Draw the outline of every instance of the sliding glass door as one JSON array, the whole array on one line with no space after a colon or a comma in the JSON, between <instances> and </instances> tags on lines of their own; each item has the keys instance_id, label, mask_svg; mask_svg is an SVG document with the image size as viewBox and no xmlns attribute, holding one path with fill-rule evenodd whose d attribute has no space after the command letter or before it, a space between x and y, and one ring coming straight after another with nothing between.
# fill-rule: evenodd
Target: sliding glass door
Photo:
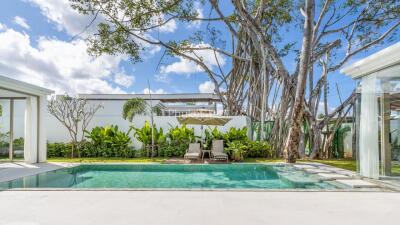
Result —
<instances>
[{"instance_id":1,"label":"sliding glass door","mask_svg":"<svg viewBox=\"0 0 400 225\"><path fill-rule=\"evenodd\" d=\"M0 160L7 161L24 160L24 142L25 120L25 104L26 100L23 98L1 98L0 101L1 108L0 119Z\"/></svg>"},{"instance_id":2,"label":"sliding glass door","mask_svg":"<svg viewBox=\"0 0 400 225\"><path fill-rule=\"evenodd\" d=\"M10 116L10 99L0 99L0 160L9 160L12 155L9 153L10 147L10 120L9 122Z\"/></svg>"}]
</instances>

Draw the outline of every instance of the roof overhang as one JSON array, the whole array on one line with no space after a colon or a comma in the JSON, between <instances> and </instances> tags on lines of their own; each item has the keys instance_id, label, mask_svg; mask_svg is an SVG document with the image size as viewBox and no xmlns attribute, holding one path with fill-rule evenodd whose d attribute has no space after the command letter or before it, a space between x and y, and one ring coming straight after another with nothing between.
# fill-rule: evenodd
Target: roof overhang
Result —
<instances>
[{"instance_id":1,"label":"roof overhang","mask_svg":"<svg viewBox=\"0 0 400 225\"><path fill-rule=\"evenodd\" d=\"M209 93L181 93L179 94L123 94L79 94L78 97L83 98L89 100L126 100L134 98L140 98L146 100L158 100L162 102L210 102L208 101L215 102L221 102L220 98L215 94Z\"/></svg>"},{"instance_id":2,"label":"roof overhang","mask_svg":"<svg viewBox=\"0 0 400 225\"><path fill-rule=\"evenodd\" d=\"M386 48L361 60L358 61L340 70L340 72L353 78L356 79L369 74L391 67L395 65L400 65L400 42L397 43Z\"/></svg>"},{"instance_id":3,"label":"roof overhang","mask_svg":"<svg viewBox=\"0 0 400 225\"><path fill-rule=\"evenodd\" d=\"M0 76L0 88L9 92L14 92L19 94L17 95L36 96L44 96L49 95L54 93L54 91L49 89L44 88L34 85L21 81L9 78L4 76Z\"/></svg>"}]
</instances>

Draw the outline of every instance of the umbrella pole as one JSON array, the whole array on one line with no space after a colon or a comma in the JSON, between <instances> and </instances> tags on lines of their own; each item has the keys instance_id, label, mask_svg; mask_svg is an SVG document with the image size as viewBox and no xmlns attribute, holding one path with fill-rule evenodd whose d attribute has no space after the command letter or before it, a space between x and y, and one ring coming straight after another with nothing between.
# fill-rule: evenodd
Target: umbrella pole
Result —
<instances>
[{"instance_id":1,"label":"umbrella pole","mask_svg":"<svg viewBox=\"0 0 400 225\"><path fill-rule=\"evenodd\" d=\"M201 125L201 143L203 143L203 125Z\"/></svg>"}]
</instances>

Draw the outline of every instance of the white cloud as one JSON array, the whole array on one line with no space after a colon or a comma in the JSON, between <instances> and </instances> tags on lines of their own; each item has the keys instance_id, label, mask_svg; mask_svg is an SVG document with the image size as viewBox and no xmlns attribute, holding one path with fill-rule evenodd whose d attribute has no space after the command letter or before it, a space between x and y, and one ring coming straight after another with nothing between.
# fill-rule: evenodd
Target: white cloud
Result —
<instances>
[{"instance_id":1,"label":"white cloud","mask_svg":"<svg viewBox=\"0 0 400 225\"><path fill-rule=\"evenodd\" d=\"M0 23L0 31L7 29L7 26L4 24Z\"/></svg>"},{"instance_id":2,"label":"white cloud","mask_svg":"<svg viewBox=\"0 0 400 225\"><path fill-rule=\"evenodd\" d=\"M152 90L148 89L150 88L145 88L143 91L144 94L150 94L148 93L155 94L167 94L167 92L162 89Z\"/></svg>"},{"instance_id":3,"label":"white cloud","mask_svg":"<svg viewBox=\"0 0 400 225\"><path fill-rule=\"evenodd\" d=\"M92 20L92 16L86 15L82 15L80 14L70 6L69 0L27 0L40 8L42 14L46 17L52 22L56 24L59 31L65 31L71 35L76 35L82 32L85 28Z\"/></svg>"},{"instance_id":4,"label":"white cloud","mask_svg":"<svg viewBox=\"0 0 400 225\"><path fill-rule=\"evenodd\" d=\"M122 72L115 74L114 78L114 82L119 85L124 87L127 88L133 85L134 81L135 81L135 77L131 75L128 75Z\"/></svg>"},{"instance_id":5,"label":"white cloud","mask_svg":"<svg viewBox=\"0 0 400 225\"><path fill-rule=\"evenodd\" d=\"M323 114L324 115L325 115L325 111L324 106L325 105L323 101L320 101L318 107L317 115ZM329 113L333 112L335 108L330 106L328 102L328 113Z\"/></svg>"},{"instance_id":6,"label":"white cloud","mask_svg":"<svg viewBox=\"0 0 400 225\"><path fill-rule=\"evenodd\" d=\"M202 21L200 20L194 20L190 22L187 26L187 28L191 29L200 28L200 27L202 23ZM196 7L197 16L195 17L200 18L204 18L203 12L200 4L195 4L195 9Z\"/></svg>"},{"instance_id":7,"label":"white cloud","mask_svg":"<svg viewBox=\"0 0 400 225\"><path fill-rule=\"evenodd\" d=\"M165 24L161 26L160 25L159 31L165 33L170 33L176 31L177 27L177 24L175 20L173 19L169 21Z\"/></svg>"},{"instance_id":8,"label":"white cloud","mask_svg":"<svg viewBox=\"0 0 400 225\"><path fill-rule=\"evenodd\" d=\"M68 93L68 94L85 93L125 93L120 87L114 87L107 81L112 80L115 74L121 73L120 63L127 58L104 55L96 58L88 56L86 43L82 40L76 40L72 42L66 42L42 37L38 39L36 48L31 45L29 35L18 32L12 29L7 29L0 33L0 68L0 74L7 76L54 90L59 94Z\"/></svg>"},{"instance_id":9,"label":"white cloud","mask_svg":"<svg viewBox=\"0 0 400 225\"><path fill-rule=\"evenodd\" d=\"M14 23L26 29L30 29L30 26L27 24L26 19L19 16L15 16L13 20Z\"/></svg>"},{"instance_id":10,"label":"white cloud","mask_svg":"<svg viewBox=\"0 0 400 225\"><path fill-rule=\"evenodd\" d=\"M201 84L200 84L198 88L200 93L214 93L215 87L214 83L210 81L207 81L205 82Z\"/></svg>"},{"instance_id":11,"label":"white cloud","mask_svg":"<svg viewBox=\"0 0 400 225\"><path fill-rule=\"evenodd\" d=\"M166 66L161 66L160 69L161 73L170 74L168 73L185 74L190 74L204 71L201 67L194 62L188 59L181 57L176 57L180 60L170 64ZM213 50L195 50L195 54L191 53L186 54L195 58L199 57L203 62L208 68L218 67L218 61L221 67L225 65L226 61L224 57L219 53L214 54ZM207 47L211 46L208 44L198 44L193 46L194 48ZM216 57L218 59L217 63Z\"/></svg>"},{"instance_id":12,"label":"white cloud","mask_svg":"<svg viewBox=\"0 0 400 225\"><path fill-rule=\"evenodd\" d=\"M169 80L168 74L163 73L159 73L154 75L155 79L155 81L168 84L170 83L170 78Z\"/></svg>"},{"instance_id":13,"label":"white cloud","mask_svg":"<svg viewBox=\"0 0 400 225\"><path fill-rule=\"evenodd\" d=\"M93 15L83 15L79 13L71 7L69 0L27 0L40 8L41 12L48 20L56 25L59 31L64 31L71 36L87 34L85 35L87 36L96 32L97 24L105 21L103 16L100 13L92 24L91 23L93 19ZM141 40L137 39L136 41L145 49L142 56L146 58L150 57L161 50L160 46L150 44ZM173 31L177 26L175 21L170 21L166 25L165 32ZM137 32L139 34L148 39L153 40L153 38L149 34L145 33L144 34ZM88 28L87 26L91 24Z\"/></svg>"}]
</instances>

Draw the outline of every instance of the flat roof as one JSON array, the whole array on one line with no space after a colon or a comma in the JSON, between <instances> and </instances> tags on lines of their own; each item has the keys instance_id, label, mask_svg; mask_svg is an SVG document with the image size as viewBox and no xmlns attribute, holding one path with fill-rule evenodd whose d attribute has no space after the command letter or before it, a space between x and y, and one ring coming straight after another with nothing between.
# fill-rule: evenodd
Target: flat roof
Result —
<instances>
[{"instance_id":1,"label":"flat roof","mask_svg":"<svg viewBox=\"0 0 400 225\"><path fill-rule=\"evenodd\" d=\"M215 105L164 105L163 103L163 109L168 110L188 110L201 109L205 109L214 110L215 109Z\"/></svg>"},{"instance_id":2,"label":"flat roof","mask_svg":"<svg viewBox=\"0 0 400 225\"><path fill-rule=\"evenodd\" d=\"M6 90L10 92L15 92L19 94L25 95L42 96L53 94L55 92L52 90L48 89L25 82L0 75L0 89Z\"/></svg>"},{"instance_id":3,"label":"flat roof","mask_svg":"<svg viewBox=\"0 0 400 225\"><path fill-rule=\"evenodd\" d=\"M386 48L365 58L354 63L340 70L340 72L353 78L354 79L385 69L391 67L395 65L400 65L400 42L397 43Z\"/></svg>"},{"instance_id":4,"label":"flat roof","mask_svg":"<svg viewBox=\"0 0 400 225\"><path fill-rule=\"evenodd\" d=\"M210 93L181 93L177 94L150 94L135 94L78 94L78 98L83 98L89 100L126 100L134 98L141 98L145 100L158 100L162 102L209 102L207 101L215 102L219 102L221 101L218 95Z\"/></svg>"}]
</instances>

